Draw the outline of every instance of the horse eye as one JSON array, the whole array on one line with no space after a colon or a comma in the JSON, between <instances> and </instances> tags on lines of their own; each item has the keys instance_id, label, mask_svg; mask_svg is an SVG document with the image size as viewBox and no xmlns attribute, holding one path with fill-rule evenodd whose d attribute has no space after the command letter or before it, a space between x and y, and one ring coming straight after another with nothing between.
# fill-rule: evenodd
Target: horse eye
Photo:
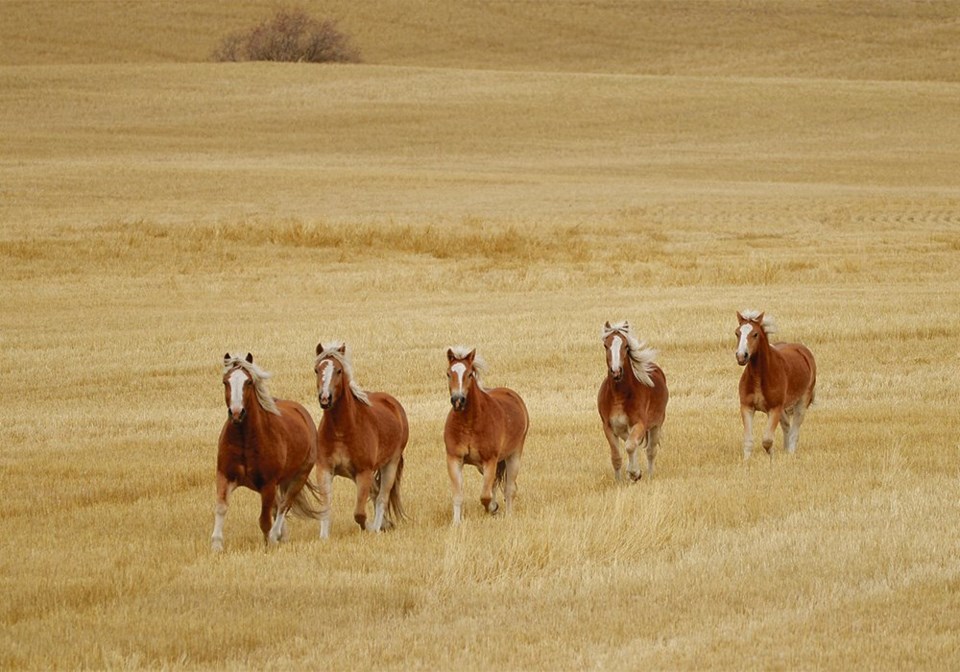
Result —
<instances>
[{"instance_id":1,"label":"horse eye","mask_svg":"<svg viewBox=\"0 0 960 672\"><path fill-rule=\"evenodd\" d=\"M753 333L751 337L755 339L759 336L758 335L757 333Z\"/></svg>"},{"instance_id":2,"label":"horse eye","mask_svg":"<svg viewBox=\"0 0 960 672\"><path fill-rule=\"evenodd\" d=\"M338 374L342 373L342 368L337 368L336 371L337 375Z\"/></svg>"}]
</instances>

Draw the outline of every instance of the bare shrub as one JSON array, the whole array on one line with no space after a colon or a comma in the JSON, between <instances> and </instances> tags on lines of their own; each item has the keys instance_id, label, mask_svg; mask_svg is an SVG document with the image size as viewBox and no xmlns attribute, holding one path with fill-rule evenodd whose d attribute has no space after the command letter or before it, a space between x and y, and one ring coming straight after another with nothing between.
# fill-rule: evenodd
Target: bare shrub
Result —
<instances>
[{"instance_id":1,"label":"bare shrub","mask_svg":"<svg viewBox=\"0 0 960 672\"><path fill-rule=\"evenodd\" d=\"M294 62L360 62L360 53L347 36L338 29L336 22L330 19L316 19L300 8L279 9L272 18L264 20L253 28L232 33L226 36L212 55L215 61L271 61Z\"/></svg>"}]
</instances>

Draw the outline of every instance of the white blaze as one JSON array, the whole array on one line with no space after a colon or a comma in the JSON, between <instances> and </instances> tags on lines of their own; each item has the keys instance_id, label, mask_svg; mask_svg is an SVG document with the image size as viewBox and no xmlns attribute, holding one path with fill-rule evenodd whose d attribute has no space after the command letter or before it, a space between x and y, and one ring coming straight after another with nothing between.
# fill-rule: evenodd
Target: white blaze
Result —
<instances>
[{"instance_id":1,"label":"white blaze","mask_svg":"<svg viewBox=\"0 0 960 672\"><path fill-rule=\"evenodd\" d=\"M620 350L623 344L623 339L619 336L614 336L610 344L611 360L611 371L616 374L620 369L620 358L621 360Z\"/></svg>"},{"instance_id":2,"label":"white blaze","mask_svg":"<svg viewBox=\"0 0 960 672\"><path fill-rule=\"evenodd\" d=\"M738 355L746 355L748 351L747 346L747 339L753 328L751 324L747 323L739 327L740 338L737 351Z\"/></svg>"},{"instance_id":3,"label":"white blaze","mask_svg":"<svg viewBox=\"0 0 960 672\"><path fill-rule=\"evenodd\" d=\"M334 369L333 363L329 361L326 361L321 364L322 378L322 386L321 393L326 396L331 396L331 385Z\"/></svg>"},{"instance_id":4,"label":"white blaze","mask_svg":"<svg viewBox=\"0 0 960 672\"><path fill-rule=\"evenodd\" d=\"M230 376L228 380L230 387L230 410L234 413L239 413L243 408L243 390L245 382L247 378L245 373L241 370L237 368Z\"/></svg>"},{"instance_id":5,"label":"white blaze","mask_svg":"<svg viewBox=\"0 0 960 672\"><path fill-rule=\"evenodd\" d=\"M451 371L457 374L458 382L458 392L461 396L463 393L463 387L464 377L466 369L466 365L458 362L451 367Z\"/></svg>"}]
</instances>

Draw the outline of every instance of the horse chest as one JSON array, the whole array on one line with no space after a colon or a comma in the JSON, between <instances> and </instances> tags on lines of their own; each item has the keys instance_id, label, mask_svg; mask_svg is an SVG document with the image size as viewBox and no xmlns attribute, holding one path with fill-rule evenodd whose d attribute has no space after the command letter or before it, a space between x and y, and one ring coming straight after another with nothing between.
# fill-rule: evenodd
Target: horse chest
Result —
<instances>
[{"instance_id":1,"label":"horse chest","mask_svg":"<svg viewBox=\"0 0 960 672\"><path fill-rule=\"evenodd\" d=\"M629 419L625 412L620 408L611 413L608 422L615 435L621 438L625 438L629 433L630 426Z\"/></svg>"},{"instance_id":2,"label":"horse chest","mask_svg":"<svg viewBox=\"0 0 960 672\"><path fill-rule=\"evenodd\" d=\"M752 404L755 410L762 412L768 412L767 402L762 389L759 379L756 379L754 383L752 395Z\"/></svg>"}]
</instances>

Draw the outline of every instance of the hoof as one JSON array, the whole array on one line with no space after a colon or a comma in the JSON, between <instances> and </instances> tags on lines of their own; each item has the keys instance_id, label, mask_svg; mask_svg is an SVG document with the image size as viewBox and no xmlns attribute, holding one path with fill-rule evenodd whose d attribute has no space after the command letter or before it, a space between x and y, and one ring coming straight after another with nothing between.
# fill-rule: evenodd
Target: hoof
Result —
<instances>
[{"instance_id":1,"label":"hoof","mask_svg":"<svg viewBox=\"0 0 960 672\"><path fill-rule=\"evenodd\" d=\"M628 472L628 475L630 479L634 482L638 482L640 481L642 477L642 473L638 471L636 472Z\"/></svg>"},{"instance_id":2,"label":"hoof","mask_svg":"<svg viewBox=\"0 0 960 672\"><path fill-rule=\"evenodd\" d=\"M488 512L492 515L497 513L499 509L499 506L496 500L492 500L486 508Z\"/></svg>"},{"instance_id":3,"label":"hoof","mask_svg":"<svg viewBox=\"0 0 960 672\"><path fill-rule=\"evenodd\" d=\"M211 546L211 550L214 552L219 553L223 551L224 547L223 540L221 539L213 539Z\"/></svg>"}]
</instances>

